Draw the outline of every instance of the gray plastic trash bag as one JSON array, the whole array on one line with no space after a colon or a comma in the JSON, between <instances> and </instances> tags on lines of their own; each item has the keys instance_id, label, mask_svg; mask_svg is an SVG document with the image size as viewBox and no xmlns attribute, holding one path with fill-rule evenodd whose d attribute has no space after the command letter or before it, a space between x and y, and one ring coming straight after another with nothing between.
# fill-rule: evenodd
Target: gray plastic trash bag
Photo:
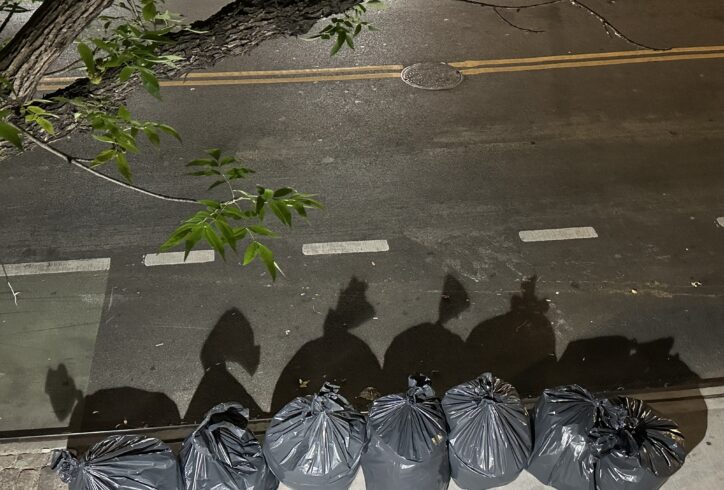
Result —
<instances>
[{"instance_id":1,"label":"gray plastic trash bag","mask_svg":"<svg viewBox=\"0 0 724 490\"><path fill-rule=\"evenodd\" d=\"M604 406L609 402L597 398L577 384L544 390L533 411L533 427L535 443L527 470L543 483L559 489L582 490L592 487L592 449L589 444L588 434L596 427L600 426L604 413Z\"/></svg>"},{"instance_id":2,"label":"gray plastic trash bag","mask_svg":"<svg viewBox=\"0 0 724 490\"><path fill-rule=\"evenodd\" d=\"M657 490L683 465L686 454L683 437L675 423L659 415L641 400L624 397L611 399L602 427L592 430L595 462L595 481L597 490L635 489L640 490Z\"/></svg>"},{"instance_id":3,"label":"gray plastic trash bag","mask_svg":"<svg viewBox=\"0 0 724 490\"><path fill-rule=\"evenodd\" d=\"M176 458L168 446L158 439L126 435L109 437L91 447L79 460L65 450L55 452L51 466L59 475L62 481L69 484L69 490L178 490L183 488Z\"/></svg>"},{"instance_id":4,"label":"gray plastic trash bag","mask_svg":"<svg viewBox=\"0 0 724 490\"><path fill-rule=\"evenodd\" d=\"M609 400L597 399L580 386L569 386L545 391L536 407L535 420L536 445L528 470L543 482L560 490L609 490L628 489L655 490L661 487L667 479L681 467L685 458L684 440L675 423L660 416L642 401L624 397Z\"/></svg>"},{"instance_id":5,"label":"gray plastic trash bag","mask_svg":"<svg viewBox=\"0 0 724 490\"><path fill-rule=\"evenodd\" d=\"M361 455L367 445L365 417L354 410L345 398L338 394L339 387L326 383L318 394L305 397L298 397L281 409L273 418L267 431L263 450L268 464L275 476L284 484L295 490L308 489L342 490L350 486L359 468Z\"/></svg>"},{"instance_id":6,"label":"gray plastic trash bag","mask_svg":"<svg viewBox=\"0 0 724 490\"><path fill-rule=\"evenodd\" d=\"M186 490L275 490L278 486L278 482L269 469L263 457L261 446L252 432L247 429L249 411L237 403L223 403L216 406L208 412L199 427L185 439L179 456L181 469Z\"/></svg>"},{"instance_id":7,"label":"gray plastic trash bag","mask_svg":"<svg viewBox=\"0 0 724 490\"><path fill-rule=\"evenodd\" d=\"M408 378L408 391L404 394L397 394L381 397L374 401L368 416L368 429L369 443L361 462L367 488L374 490L446 490L449 484L450 474L447 443L447 426L441 404L430 384L430 379L421 375Z\"/></svg>"},{"instance_id":8,"label":"gray plastic trash bag","mask_svg":"<svg viewBox=\"0 0 724 490\"><path fill-rule=\"evenodd\" d=\"M481 490L505 485L513 481L526 466L531 452L532 441L529 417L515 388L489 373L485 373L478 378L450 389L444 396L442 403L449 426L449 454L452 478L459 487L465 490Z\"/></svg>"}]
</instances>

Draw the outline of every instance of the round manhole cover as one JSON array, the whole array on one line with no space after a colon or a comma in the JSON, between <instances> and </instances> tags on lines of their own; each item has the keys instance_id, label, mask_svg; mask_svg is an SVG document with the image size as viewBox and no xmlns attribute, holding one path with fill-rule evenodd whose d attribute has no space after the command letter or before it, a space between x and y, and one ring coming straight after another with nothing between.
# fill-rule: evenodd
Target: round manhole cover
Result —
<instances>
[{"instance_id":1,"label":"round manhole cover","mask_svg":"<svg viewBox=\"0 0 724 490\"><path fill-rule=\"evenodd\" d=\"M429 90L441 90L452 89L461 83L463 77L459 71L447 64L429 62L427 63L420 63L411 65L403 69L401 73L401 77L404 82L414 87Z\"/></svg>"}]
</instances>

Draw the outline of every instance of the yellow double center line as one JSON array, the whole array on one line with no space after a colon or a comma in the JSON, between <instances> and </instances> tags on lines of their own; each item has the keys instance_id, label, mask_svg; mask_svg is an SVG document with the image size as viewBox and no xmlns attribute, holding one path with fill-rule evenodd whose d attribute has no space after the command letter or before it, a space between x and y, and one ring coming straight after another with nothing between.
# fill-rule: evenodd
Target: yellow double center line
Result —
<instances>
[{"instance_id":1,"label":"yellow double center line","mask_svg":"<svg viewBox=\"0 0 724 490\"><path fill-rule=\"evenodd\" d=\"M473 60L448 63L467 76L487 74L606 66L691 60L724 59L724 46L701 46L676 48L665 51L642 50L519 58L484 60ZM204 86L309 83L331 81L366 80L399 78L403 65L375 65L371 66L277 70L208 72L192 72L179 79L160 81L160 85L166 87L189 87ZM44 79L39 87L42 92L61 88L74 80L74 77L49 77Z\"/></svg>"}]
</instances>

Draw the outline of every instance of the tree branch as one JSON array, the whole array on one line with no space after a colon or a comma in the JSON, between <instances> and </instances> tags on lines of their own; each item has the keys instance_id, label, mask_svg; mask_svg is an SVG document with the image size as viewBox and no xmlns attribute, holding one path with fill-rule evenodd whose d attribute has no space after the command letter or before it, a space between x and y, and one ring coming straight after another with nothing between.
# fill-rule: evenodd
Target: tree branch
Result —
<instances>
[{"instance_id":1,"label":"tree branch","mask_svg":"<svg viewBox=\"0 0 724 490\"><path fill-rule=\"evenodd\" d=\"M613 35L636 47L656 51L665 51L671 49L650 46L634 40L625 34L602 15L587 5L578 0L549 0L542 2L513 6L513 5L498 4L475 0L454 0L459 2L476 5L487 8L493 9L498 16L500 18L508 24L518 29L531 32L537 32L528 29L522 28L512 23L500 14L499 10L519 10L550 6L562 3L566 3L572 6L580 8L596 18L602 25L605 31L609 36Z\"/></svg>"},{"instance_id":2,"label":"tree branch","mask_svg":"<svg viewBox=\"0 0 724 490\"><path fill-rule=\"evenodd\" d=\"M84 164L92 162L92 160L76 158L35 137L32 133L20 127L14 126L20 131L32 142L37 146L66 161L69 164L88 172L97 177L129 190L164 201L191 204L198 204L198 200L182 197L176 197L150 191L138 186L124 182L101 172Z\"/></svg>"},{"instance_id":3,"label":"tree branch","mask_svg":"<svg viewBox=\"0 0 724 490\"><path fill-rule=\"evenodd\" d=\"M536 33L542 33L546 31L526 28L515 24L500 13L500 9L494 6L493 10L500 19L510 26L514 28L525 32Z\"/></svg>"}]
</instances>

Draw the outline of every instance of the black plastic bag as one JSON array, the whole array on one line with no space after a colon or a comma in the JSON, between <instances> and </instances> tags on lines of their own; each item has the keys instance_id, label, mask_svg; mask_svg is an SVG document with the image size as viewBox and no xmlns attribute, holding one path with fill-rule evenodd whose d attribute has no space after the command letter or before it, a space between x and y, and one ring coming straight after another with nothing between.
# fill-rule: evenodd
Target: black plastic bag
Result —
<instances>
[{"instance_id":1,"label":"black plastic bag","mask_svg":"<svg viewBox=\"0 0 724 490\"><path fill-rule=\"evenodd\" d=\"M447 490L450 478L447 442L447 426L441 404L430 384L430 379L421 375L408 378L408 389L406 394L397 394L381 397L374 401L368 415L368 431L369 443L361 462L367 488L378 490Z\"/></svg>"},{"instance_id":2,"label":"black plastic bag","mask_svg":"<svg viewBox=\"0 0 724 490\"><path fill-rule=\"evenodd\" d=\"M528 471L543 482L560 490L609 490L628 489L655 490L661 487L669 477L681 467L685 458L684 440L675 423L660 416L642 401L624 397L608 400L595 398L583 388L573 385L545 391L536 407L535 422L536 444Z\"/></svg>"},{"instance_id":3,"label":"black plastic bag","mask_svg":"<svg viewBox=\"0 0 724 490\"><path fill-rule=\"evenodd\" d=\"M596 427L601 425L607 400L597 398L577 384L550 389L546 389L538 400L533 411L533 427L535 443L527 470L543 483L559 489L582 490L593 487L593 454L588 435Z\"/></svg>"},{"instance_id":4,"label":"black plastic bag","mask_svg":"<svg viewBox=\"0 0 724 490\"><path fill-rule=\"evenodd\" d=\"M657 490L683 465L686 454L683 437L675 423L662 417L641 400L624 397L612 399L603 422L605 426L595 429L592 433L596 462L595 482L597 490L633 489L640 490Z\"/></svg>"},{"instance_id":5,"label":"black plastic bag","mask_svg":"<svg viewBox=\"0 0 724 490\"><path fill-rule=\"evenodd\" d=\"M450 443L449 454L452 478L459 487L465 490L481 490L505 485L513 481L526 466L531 452L532 441L529 417L515 388L489 373L485 373L478 378L450 389L444 396L442 404L450 428L449 439Z\"/></svg>"},{"instance_id":6,"label":"black plastic bag","mask_svg":"<svg viewBox=\"0 0 724 490\"><path fill-rule=\"evenodd\" d=\"M278 482L269 469L263 457L261 446L252 432L247 429L249 411L237 403L222 403L210 410L198 428L188 436L184 442L179 456L182 475L186 490L275 490L278 486Z\"/></svg>"},{"instance_id":7,"label":"black plastic bag","mask_svg":"<svg viewBox=\"0 0 724 490\"><path fill-rule=\"evenodd\" d=\"M295 490L301 489L340 490L348 488L354 479L359 468L361 456L367 444L365 417L351 406L345 398L338 394L339 387L326 383L318 394L296 398L280 410L273 418L265 436L264 453L267 463L277 478L284 484Z\"/></svg>"},{"instance_id":8,"label":"black plastic bag","mask_svg":"<svg viewBox=\"0 0 724 490\"><path fill-rule=\"evenodd\" d=\"M59 474L62 481L69 484L69 490L180 490L183 486L176 459L170 448L158 439L136 436L125 435L109 437L94 445L78 460L66 450L55 451L51 467Z\"/></svg>"}]
</instances>

